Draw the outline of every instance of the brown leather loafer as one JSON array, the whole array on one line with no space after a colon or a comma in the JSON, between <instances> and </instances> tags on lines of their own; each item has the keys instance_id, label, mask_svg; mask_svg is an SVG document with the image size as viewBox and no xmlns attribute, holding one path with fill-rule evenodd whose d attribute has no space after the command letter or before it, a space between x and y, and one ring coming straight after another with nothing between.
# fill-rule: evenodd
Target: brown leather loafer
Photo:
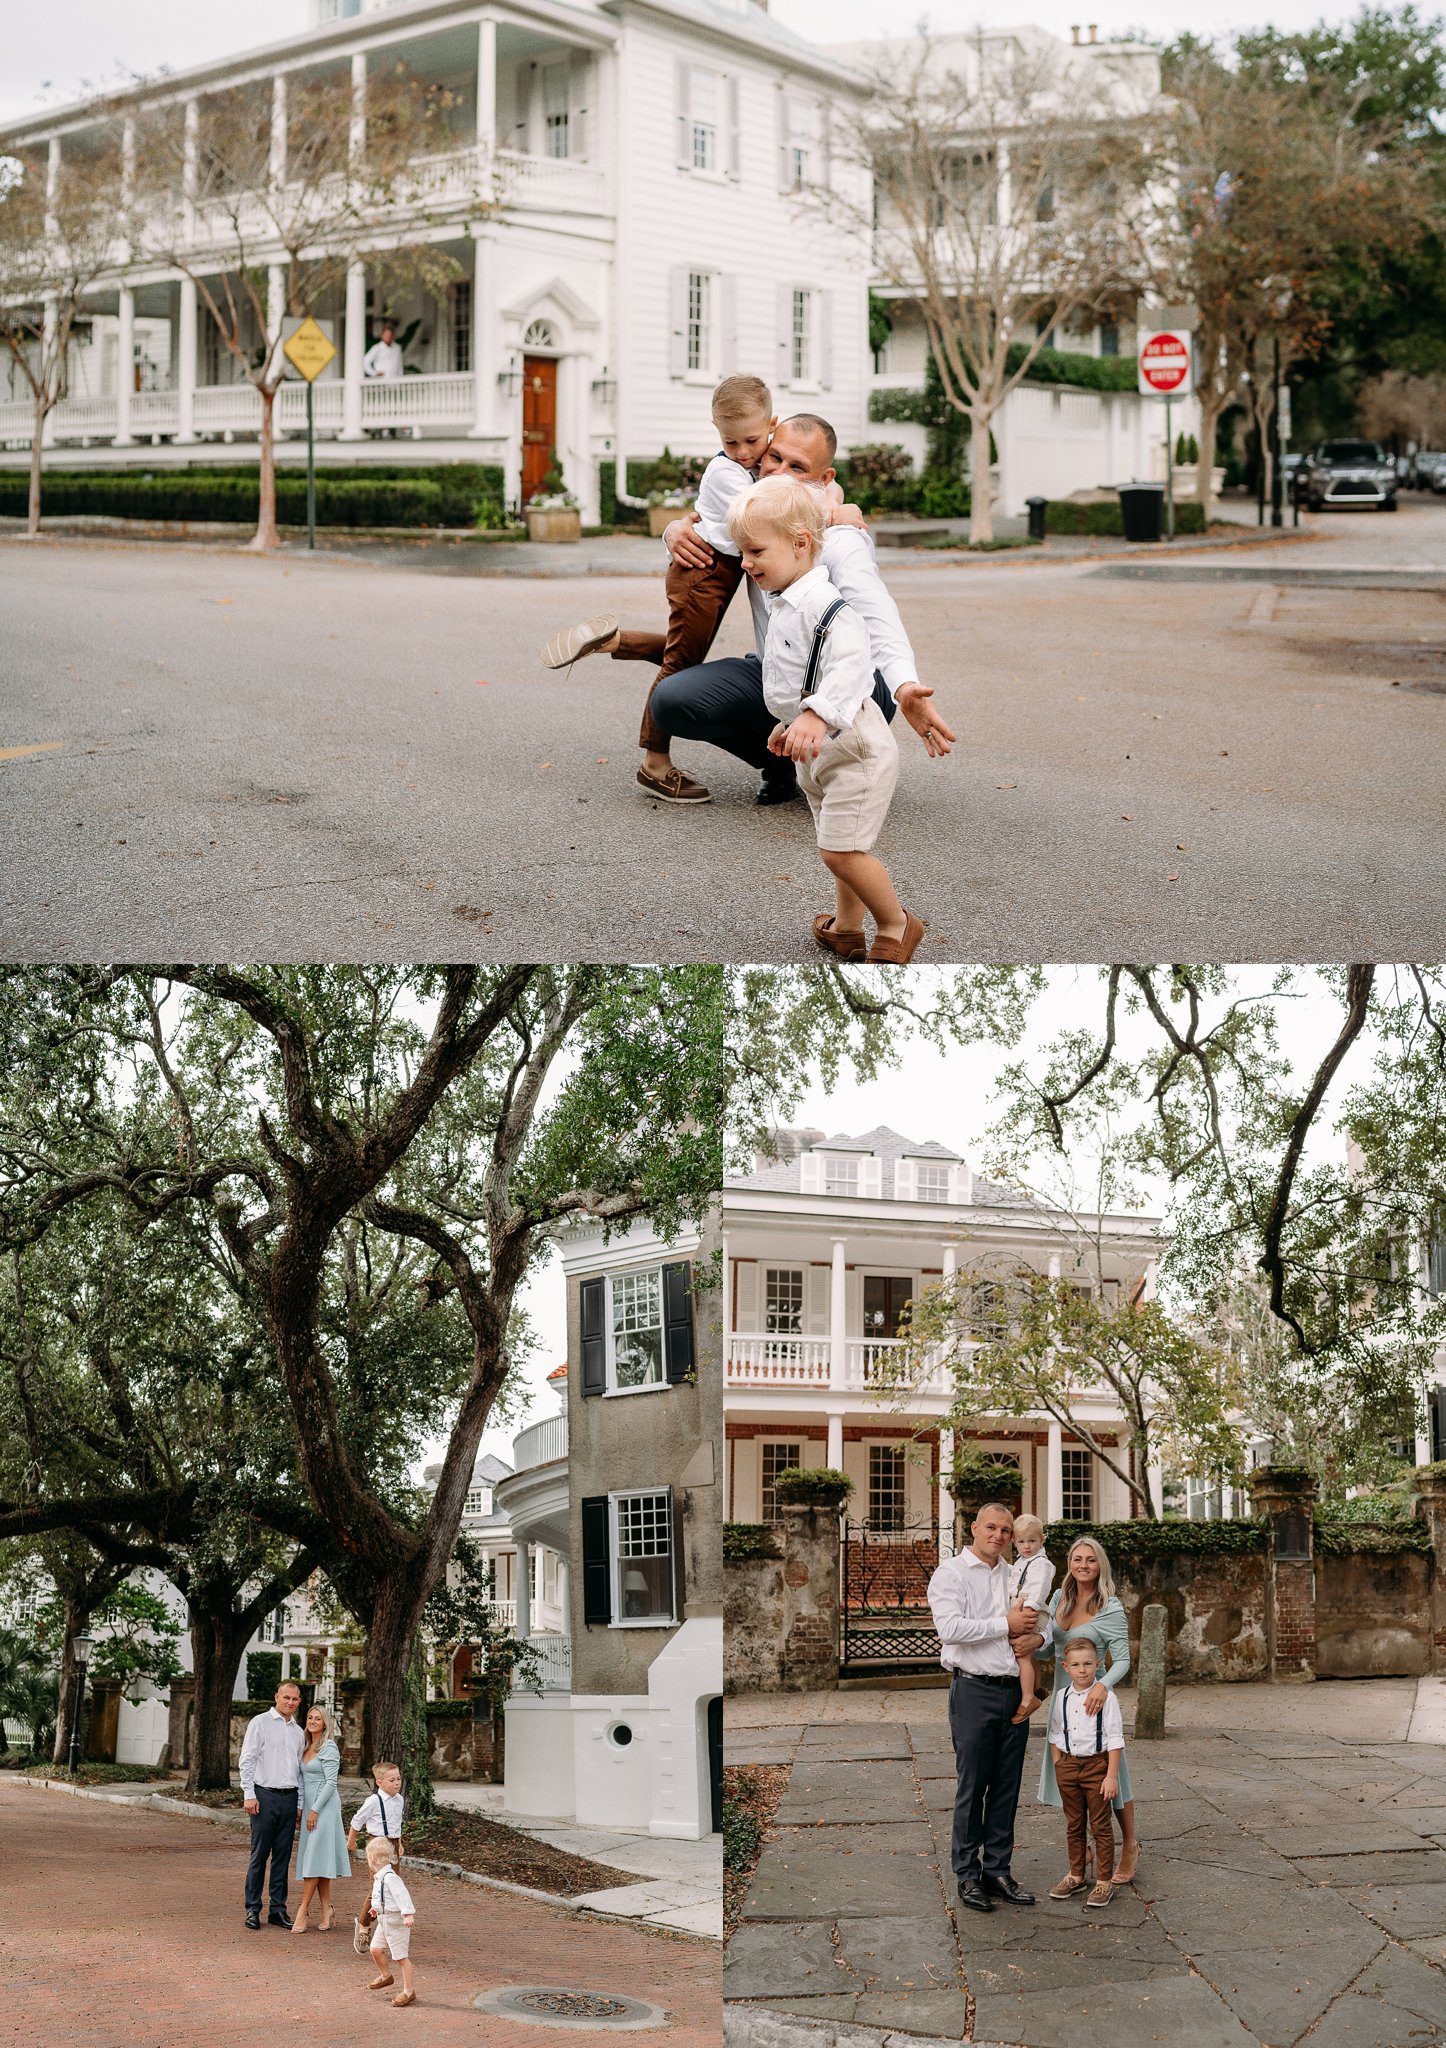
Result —
<instances>
[{"instance_id":1,"label":"brown leather loafer","mask_svg":"<svg viewBox=\"0 0 1446 2048\"><path fill-rule=\"evenodd\" d=\"M820 913L814 918L812 926L813 936L819 945L844 960L863 960L868 949L863 931L843 931L835 929L834 916L830 913Z\"/></svg>"},{"instance_id":2,"label":"brown leather loafer","mask_svg":"<svg viewBox=\"0 0 1446 2048\"><path fill-rule=\"evenodd\" d=\"M924 923L911 913L906 913L906 925L903 935L896 940L876 936L873 946L866 957L869 964L907 964L912 958L924 934Z\"/></svg>"},{"instance_id":3,"label":"brown leather loafer","mask_svg":"<svg viewBox=\"0 0 1446 2048\"><path fill-rule=\"evenodd\" d=\"M682 804L699 804L711 801L711 794L705 786L689 777L675 766L660 776L655 776L640 766L635 777L638 785L649 797L667 802Z\"/></svg>"}]
</instances>

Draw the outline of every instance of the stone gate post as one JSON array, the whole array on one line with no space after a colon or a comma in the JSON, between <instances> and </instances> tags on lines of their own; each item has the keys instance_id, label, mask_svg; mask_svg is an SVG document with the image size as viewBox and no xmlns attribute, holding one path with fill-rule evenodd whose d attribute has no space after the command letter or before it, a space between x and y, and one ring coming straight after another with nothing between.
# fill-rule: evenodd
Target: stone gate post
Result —
<instances>
[{"instance_id":1,"label":"stone gate post","mask_svg":"<svg viewBox=\"0 0 1446 2048\"><path fill-rule=\"evenodd\" d=\"M1430 1535L1433 1549L1431 1584L1432 1671L1446 1671L1446 1466L1424 1467L1416 1476L1418 1491L1415 1503L1415 1513L1425 1524Z\"/></svg>"},{"instance_id":2,"label":"stone gate post","mask_svg":"<svg viewBox=\"0 0 1446 2048\"><path fill-rule=\"evenodd\" d=\"M1313 1505L1316 1493L1315 1479L1302 1469L1262 1467L1250 1475L1248 1485L1256 1510L1266 1516L1268 1528L1265 1591L1268 1675L1274 1682L1299 1683L1315 1679L1316 1611Z\"/></svg>"},{"instance_id":3,"label":"stone gate post","mask_svg":"<svg viewBox=\"0 0 1446 2048\"><path fill-rule=\"evenodd\" d=\"M839 1507L784 1503L779 1505L783 1526L783 1615L780 1684L784 1690L837 1689L840 1650L839 1545Z\"/></svg>"}]
</instances>

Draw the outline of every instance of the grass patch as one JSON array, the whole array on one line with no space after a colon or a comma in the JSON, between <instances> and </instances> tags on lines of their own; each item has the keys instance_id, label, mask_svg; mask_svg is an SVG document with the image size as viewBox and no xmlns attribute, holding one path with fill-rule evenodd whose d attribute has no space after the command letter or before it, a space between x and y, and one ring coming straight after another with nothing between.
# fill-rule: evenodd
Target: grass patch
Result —
<instances>
[{"instance_id":1,"label":"grass patch","mask_svg":"<svg viewBox=\"0 0 1446 2048\"><path fill-rule=\"evenodd\" d=\"M757 1862L789 1778L788 1766L737 1765L725 1766L723 1810L724 1898L724 1935L728 1938L739 1922Z\"/></svg>"}]
</instances>

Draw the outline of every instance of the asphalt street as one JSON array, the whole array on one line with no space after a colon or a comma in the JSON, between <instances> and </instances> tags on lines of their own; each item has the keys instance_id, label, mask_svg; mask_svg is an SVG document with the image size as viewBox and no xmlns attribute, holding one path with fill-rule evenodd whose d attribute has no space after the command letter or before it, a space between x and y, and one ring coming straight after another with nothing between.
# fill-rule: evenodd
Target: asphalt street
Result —
<instances>
[{"instance_id":1,"label":"asphalt street","mask_svg":"<svg viewBox=\"0 0 1446 2048\"><path fill-rule=\"evenodd\" d=\"M717 801L688 811L652 805L633 786L643 667L589 659L563 677L540 669L536 650L555 625L605 609L636 625L663 621L662 588L635 574L556 579L431 572L416 554L253 557L233 547L3 539L0 545L0 952L6 958L528 958L790 960L809 958L811 914L830 899L804 805L758 811L750 771L699 746L678 750ZM900 788L879 850L928 927L923 960L1432 957L1446 941L1446 502L1409 499L1398 514L1329 515L1275 547L1190 556L1186 550L1094 563L884 558L885 573L959 746L936 764L903 727ZM749 635L739 599L720 644L741 651Z\"/></svg>"}]
</instances>

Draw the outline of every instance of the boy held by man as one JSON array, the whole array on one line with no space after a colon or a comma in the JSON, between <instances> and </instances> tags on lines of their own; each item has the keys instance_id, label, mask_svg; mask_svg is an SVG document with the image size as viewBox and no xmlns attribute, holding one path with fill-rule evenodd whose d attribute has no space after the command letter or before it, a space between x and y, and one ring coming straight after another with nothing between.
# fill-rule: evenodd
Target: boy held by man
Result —
<instances>
[{"instance_id":1,"label":"boy held by man","mask_svg":"<svg viewBox=\"0 0 1446 2048\"><path fill-rule=\"evenodd\" d=\"M742 574L741 560L727 524L728 508L755 479L777 423L768 386L758 377L740 374L724 378L713 391L712 418L723 448L706 465L697 495L698 532L712 546L712 564L702 569L670 562L665 579L669 616L666 634L620 629L615 615L601 614L555 634L541 652L543 666L562 669L588 654L608 653L616 660L642 660L659 664L645 703L639 738L644 754L635 781L649 797L673 803L702 803L712 800L708 789L671 762L670 739L651 718L652 695L659 682L705 661ZM836 523L863 524L858 508L844 505L842 489L834 482L823 492L827 513ZM758 802L779 801L778 791L792 795L792 784L764 783Z\"/></svg>"},{"instance_id":2,"label":"boy held by man","mask_svg":"<svg viewBox=\"0 0 1446 2048\"><path fill-rule=\"evenodd\" d=\"M1050 1898L1067 1899L1086 1887L1087 1835L1094 1833L1096 1881L1085 1902L1089 1908L1103 1908L1113 1900L1114 1842L1112 1802L1118 1790L1119 1760L1125 1746L1120 1708L1114 1692L1106 1689L1103 1707L1092 1715L1084 1704L1097 1675L1098 1655L1092 1642L1083 1638L1070 1641L1062 1656L1069 1682L1056 1691L1047 1733L1054 1755L1056 1779L1066 1820L1069 1861L1068 1874L1050 1889Z\"/></svg>"},{"instance_id":3,"label":"boy held by man","mask_svg":"<svg viewBox=\"0 0 1446 2048\"><path fill-rule=\"evenodd\" d=\"M354 1853L358 1834L385 1838L391 1842L396 1863L400 1864L402 1857L402 1828L405 1812L400 1768L390 1761L378 1760L372 1768L376 1789L359 1807L351 1822L347 1837L347 1850Z\"/></svg>"},{"instance_id":4,"label":"boy held by man","mask_svg":"<svg viewBox=\"0 0 1446 2048\"><path fill-rule=\"evenodd\" d=\"M835 878L835 908L814 919L815 937L862 941L865 913L873 917L877 931L868 961L903 965L911 959L923 936L923 922L902 907L887 870L871 851L887 812L898 773L898 748L873 696L873 672L865 624L836 593L819 559L827 520L818 492L795 479L774 475L751 486L732 504L728 524L747 573L771 599L762 675L764 702L779 722L768 739L769 752L792 759L815 821L821 856Z\"/></svg>"},{"instance_id":5,"label":"boy held by man","mask_svg":"<svg viewBox=\"0 0 1446 2048\"><path fill-rule=\"evenodd\" d=\"M402 1989L390 2003L399 2008L415 2003L415 1992L409 1946L416 1910L407 1886L396 1870L392 1844L383 1836L373 1836L368 1842L366 1854L373 1881L369 1904L373 1922L369 1948L378 1973L366 1988L370 1990L386 1988L395 1982L390 1964L401 1965Z\"/></svg>"},{"instance_id":6,"label":"boy held by man","mask_svg":"<svg viewBox=\"0 0 1446 2048\"><path fill-rule=\"evenodd\" d=\"M1009 1571L1010 1605L1027 1605L1045 1619L1045 1629L1048 1634L1047 1605L1056 1570L1044 1552L1044 1526L1034 1515L1021 1514L1013 1522L1015 1561ZM1028 1719L1044 1701L1039 1685L1036 1653L1017 1654L1022 1690L1021 1705L1012 1720L1017 1723Z\"/></svg>"}]
</instances>

